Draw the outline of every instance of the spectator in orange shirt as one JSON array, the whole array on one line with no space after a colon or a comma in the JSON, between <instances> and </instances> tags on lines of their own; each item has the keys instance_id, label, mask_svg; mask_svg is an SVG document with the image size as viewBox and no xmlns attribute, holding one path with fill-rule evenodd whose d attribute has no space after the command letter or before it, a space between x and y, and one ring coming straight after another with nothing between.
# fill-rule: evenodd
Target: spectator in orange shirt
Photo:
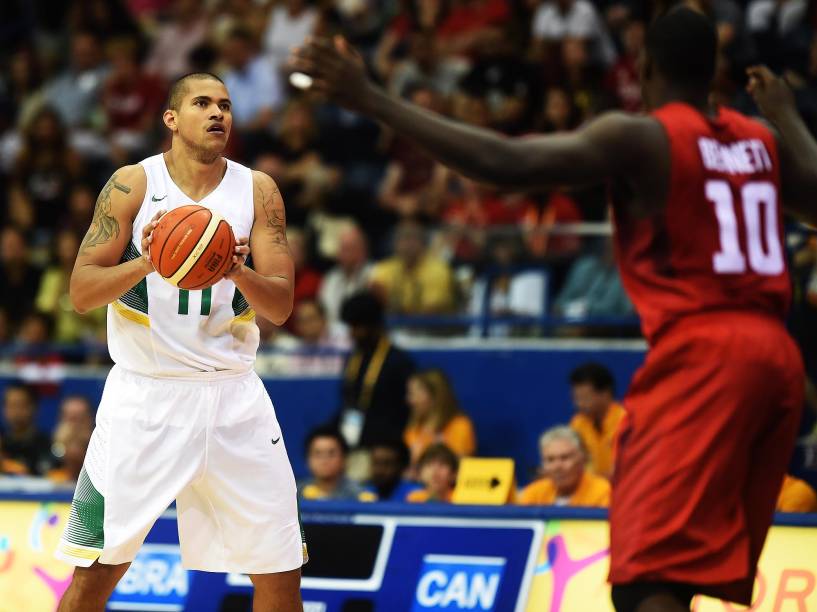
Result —
<instances>
[{"instance_id":1,"label":"spectator in orange shirt","mask_svg":"<svg viewBox=\"0 0 817 612\"><path fill-rule=\"evenodd\" d=\"M540 437L540 450L542 458L542 469L544 477L528 485L521 493L517 502L521 505L549 505L603 507L609 506L610 486L607 480L584 469L587 456L580 437L574 430L566 426L558 426L547 431Z\"/></svg>"},{"instance_id":2,"label":"spectator in orange shirt","mask_svg":"<svg viewBox=\"0 0 817 612\"><path fill-rule=\"evenodd\" d=\"M424 451L418 462L420 480L426 488L408 493L406 501L414 503L437 502L450 504L455 485L459 462L458 456L444 444L438 443L430 446Z\"/></svg>"},{"instance_id":3,"label":"spectator in orange shirt","mask_svg":"<svg viewBox=\"0 0 817 612\"><path fill-rule=\"evenodd\" d=\"M416 466L420 457L427 448L434 443L444 443L458 456L472 455L476 449L476 438L473 423L462 411L448 379L444 373L436 368L413 374L408 380L406 400L410 408L409 422L404 434L404 439L411 452L412 465Z\"/></svg>"},{"instance_id":4,"label":"spectator in orange shirt","mask_svg":"<svg viewBox=\"0 0 817 612\"><path fill-rule=\"evenodd\" d=\"M783 512L817 512L817 494L809 484L802 480L786 475L783 482L777 502L776 510Z\"/></svg>"},{"instance_id":5,"label":"spectator in orange shirt","mask_svg":"<svg viewBox=\"0 0 817 612\"><path fill-rule=\"evenodd\" d=\"M570 422L570 426L578 433L588 453L590 469L598 475L611 478L614 465L614 440L621 420L625 414L625 410L614 398L614 380L610 371L599 363L586 363L574 369L569 378L572 391L573 401L577 412Z\"/></svg>"}]
</instances>

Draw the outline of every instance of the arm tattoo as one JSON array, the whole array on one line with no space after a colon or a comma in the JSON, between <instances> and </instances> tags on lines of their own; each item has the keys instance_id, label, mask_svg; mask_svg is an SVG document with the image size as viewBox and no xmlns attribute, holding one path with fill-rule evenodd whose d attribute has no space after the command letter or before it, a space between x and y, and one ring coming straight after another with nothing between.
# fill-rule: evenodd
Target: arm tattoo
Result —
<instances>
[{"instance_id":1,"label":"arm tattoo","mask_svg":"<svg viewBox=\"0 0 817 612\"><path fill-rule=\"evenodd\" d=\"M275 205L276 196L279 192L277 186L268 196L264 191L263 187L259 186L259 190L262 202L262 206L266 216L267 226L272 232L272 241L277 251L288 252L288 244L286 236L286 221L284 207Z\"/></svg>"},{"instance_id":2,"label":"arm tattoo","mask_svg":"<svg viewBox=\"0 0 817 612\"><path fill-rule=\"evenodd\" d=\"M116 181L118 175L114 174L102 189L96 203L91 226L85 236L80 247L80 254L86 254L88 249L99 244L102 244L119 235L119 222L111 213L111 203L110 194L112 190L116 189L125 193L130 193L131 188Z\"/></svg>"}]
</instances>

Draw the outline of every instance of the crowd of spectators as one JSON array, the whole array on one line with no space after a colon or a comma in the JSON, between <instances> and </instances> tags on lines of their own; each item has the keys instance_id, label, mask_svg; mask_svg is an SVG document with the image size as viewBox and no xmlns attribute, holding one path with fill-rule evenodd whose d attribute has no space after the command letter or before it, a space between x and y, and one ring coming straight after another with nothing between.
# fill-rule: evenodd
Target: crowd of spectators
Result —
<instances>
[{"instance_id":1,"label":"crowd of spectators","mask_svg":"<svg viewBox=\"0 0 817 612\"><path fill-rule=\"evenodd\" d=\"M13 3L0 42L0 208L3 212L0 242L0 343L28 345L21 322L37 309L52 341L86 346L67 360L104 360L104 315L98 311L76 315L67 296L67 281L78 242L88 225L96 192L114 169L167 148L169 136L159 120L169 83L186 72L203 69L220 75L231 91L235 124L227 156L272 174L286 201L297 271L296 301L318 300L330 345L340 324L340 300L362 287L372 287L386 303L389 315L552 315L573 323L591 317L633 317L605 240L551 232L559 224L608 220L604 186L508 193L468 180L436 163L408 141L290 86L287 76L288 51L309 36L341 33L361 51L375 77L392 93L454 118L514 135L571 130L610 108L637 111L641 106L637 63L651 11L660 4L635 0L320 0L155 0L78 0L52 5L45 2ZM761 60L786 73L809 122L817 121L817 2L805 0L689 0L718 22L720 58L713 99L751 112L750 100L743 92L743 67ZM265 343L285 347L316 344L293 322L283 330L266 330ZM531 326L495 325L487 329L492 336L532 332ZM449 333L484 333L486 329L465 325L444 328ZM580 333L598 333L600 329L585 325Z\"/></svg>"},{"instance_id":2,"label":"crowd of spectators","mask_svg":"<svg viewBox=\"0 0 817 612\"><path fill-rule=\"evenodd\" d=\"M285 349L286 357L261 353L258 369L341 375L342 391L335 420L312 433L304 445L311 476L298 485L303 498L451 502L460 459L480 452L475 428L442 371L418 371L409 355L390 340L386 320L443 315L557 317L556 333L604 334L596 320L634 315L614 266L609 239L555 231L567 224L608 221L605 186L508 193L464 178L434 162L411 142L288 84L288 51L311 35L343 34L362 54L375 78L391 93L462 121L514 135L570 131L609 109L641 109L637 62L651 10L665 3L636 0L156 0L76 0L58 4L37 0L10 4L0 43L0 348L27 383L6 386L0 457L3 474L36 475L67 484L76 479L93 427L93 411L85 398L64 397L54 432L39 432L35 426L38 394L54 394L65 362L106 362L104 309L78 315L67 297L70 272L99 189L117 167L168 149L168 134L159 121L169 84L187 71L211 71L221 76L231 92L235 124L226 156L271 174L287 205L289 242L296 269L295 310L284 328L259 319L263 346ZM720 49L712 100L752 113L744 88L744 67L761 60L786 76L810 127L817 127L817 0L688 0L717 21ZM576 414L571 423L542 433L539 479L519 491L519 503L606 505L614 459L613 433L623 415L608 371L590 364L571 377ZM795 295L792 323L811 372L816 365L817 237L799 227L790 237ZM505 320L488 325L452 323L432 332L510 336L541 331L535 325ZM814 500L801 482L788 477L780 507L805 508Z\"/></svg>"}]
</instances>

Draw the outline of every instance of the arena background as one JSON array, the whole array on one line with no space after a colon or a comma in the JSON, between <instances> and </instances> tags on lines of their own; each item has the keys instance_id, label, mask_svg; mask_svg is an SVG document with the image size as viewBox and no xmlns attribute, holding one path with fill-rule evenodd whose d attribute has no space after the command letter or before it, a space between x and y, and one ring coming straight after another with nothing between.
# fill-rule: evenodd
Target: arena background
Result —
<instances>
[{"instance_id":1,"label":"arena background","mask_svg":"<svg viewBox=\"0 0 817 612\"><path fill-rule=\"evenodd\" d=\"M37 392L37 427L60 445L60 403L75 393L97 403L110 363L105 346L104 310L77 316L66 293L68 276L99 191L115 168L167 149L169 139L160 119L170 81L191 70L214 71L229 85L236 118L227 156L268 173L278 182L287 207L290 244L297 264L296 312L282 329L260 320L262 343L257 367L275 404L297 478L308 477L303 444L309 430L332 419L341 406L342 367L351 344L338 317L337 269L351 267L386 300L390 335L423 368L439 368L448 375L463 411L474 423L480 457L511 457L518 487L534 480L540 463L537 438L547 427L568 422L574 413L568 378L574 367L592 360L611 369L620 399L647 348L612 264L605 187L525 193L501 193L446 171L405 140L288 84L286 56L306 35L342 33L364 54L373 76L392 93L463 121L515 135L572 130L608 109L638 110L641 106L636 61L654 2L633 0L280 0L73 0L5 0L0 12L0 388L22 381ZM607 536L604 510L312 501L302 505L316 560L303 584L307 610L609 610L605 579ZM788 77L810 129L817 128L817 2L810 0L699 0L691 2L716 20L721 49L712 100L752 114L755 110L745 91L744 67L761 61ZM0 481L0 612L52 611L70 578L70 568L50 557L67 515L72 482L41 475L10 475L4 466ZM247 610L249 590L243 577L188 573L180 568L172 509L151 534L144 550L113 598L110 610ZM817 518L813 515L780 515L761 564L756 610L817 610ZM795 297L789 321L813 380L817 353L817 234L791 221L786 230ZM405 255L398 244L408 234L432 270L413 296L384 290L390 264ZM817 487L816 408L808 406L790 473ZM698 601L695 610L732 610L722 603Z\"/></svg>"}]
</instances>

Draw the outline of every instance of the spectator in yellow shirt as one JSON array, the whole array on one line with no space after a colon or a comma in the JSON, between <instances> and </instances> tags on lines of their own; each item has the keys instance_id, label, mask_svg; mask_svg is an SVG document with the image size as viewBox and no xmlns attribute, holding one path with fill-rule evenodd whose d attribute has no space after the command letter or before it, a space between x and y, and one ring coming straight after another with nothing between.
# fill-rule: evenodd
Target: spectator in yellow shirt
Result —
<instances>
[{"instance_id":1,"label":"spectator in yellow shirt","mask_svg":"<svg viewBox=\"0 0 817 612\"><path fill-rule=\"evenodd\" d=\"M456 482L459 460L456 454L444 444L436 443L427 448L420 458L419 463L420 480L425 488L407 494L406 501L414 503L424 503L429 502L450 503Z\"/></svg>"},{"instance_id":2,"label":"spectator in yellow shirt","mask_svg":"<svg viewBox=\"0 0 817 612\"><path fill-rule=\"evenodd\" d=\"M311 431L306 440L305 445L307 464L311 477L298 483L298 498L310 500L343 500L376 501L376 496L345 477L346 464L349 448L343 436L332 426L321 426Z\"/></svg>"},{"instance_id":3,"label":"spectator in yellow shirt","mask_svg":"<svg viewBox=\"0 0 817 612\"><path fill-rule=\"evenodd\" d=\"M587 363L576 368L570 375L570 384L576 413L569 425L579 434L588 453L590 469L597 474L609 479L613 474L615 437L621 420L625 414L625 410L614 398L614 379L610 371L599 363Z\"/></svg>"},{"instance_id":4,"label":"spectator in yellow shirt","mask_svg":"<svg viewBox=\"0 0 817 612\"><path fill-rule=\"evenodd\" d=\"M777 502L776 510L783 512L817 512L817 494L813 488L805 481L786 475L783 482Z\"/></svg>"},{"instance_id":5,"label":"spectator in yellow shirt","mask_svg":"<svg viewBox=\"0 0 817 612\"><path fill-rule=\"evenodd\" d=\"M588 457L578 434L572 428L565 426L558 426L547 431L540 437L540 450L542 458L542 469L544 477L528 485L521 493L518 499L519 505L544 505L608 507L610 498L610 485L606 479L591 473L584 468Z\"/></svg>"},{"instance_id":6,"label":"spectator in yellow shirt","mask_svg":"<svg viewBox=\"0 0 817 612\"><path fill-rule=\"evenodd\" d=\"M404 434L404 439L411 452L412 466L416 467L421 454L433 443L443 443L460 457L471 455L476 451L476 438L473 423L462 411L447 376L441 370L431 369L411 375L407 384L407 402L410 408L409 422Z\"/></svg>"},{"instance_id":7,"label":"spectator in yellow shirt","mask_svg":"<svg viewBox=\"0 0 817 612\"><path fill-rule=\"evenodd\" d=\"M371 272L371 282L373 290L383 298L388 312L395 314L430 314L451 312L455 306L455 285L452 271L446 262L427 253L425 230L417 221L406 220L399 225L396 231L394 242L395 255L376 264Z\"/></svg>"}]
</instances>

